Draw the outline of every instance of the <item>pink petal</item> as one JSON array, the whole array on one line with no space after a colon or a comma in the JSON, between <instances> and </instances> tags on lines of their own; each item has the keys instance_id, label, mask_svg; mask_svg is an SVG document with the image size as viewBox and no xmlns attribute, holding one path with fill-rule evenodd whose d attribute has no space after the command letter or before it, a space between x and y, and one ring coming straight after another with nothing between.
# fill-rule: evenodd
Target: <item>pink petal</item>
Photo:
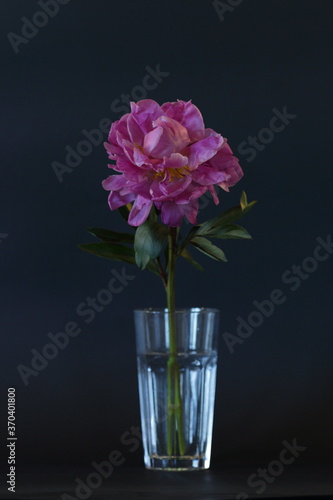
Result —
<instances>
[{"instance_id":1,"label":"pink petal","mask_svg":"<svg viewBox=\"0 0 333 500\"><path fill-rule=\"evenodd\" d=\"M191 183L185 191L179 194L175 199L178 205L179 204L187 204L192 200L196 199L200 197L207 191L207 187L205 186L201 186L194 183Z\"/></svg>"},{"instance_id":2,"label":"pink petal","mask_svg":"<svg viewBox=\"0 0 333 500\"><path fill-rule=\"evenodd\" d=\"M215 137L220 137L220 134L219 134L212 129L210 128L206 128L204 132L204 136L205 138L214 136Z\"/></svg>"},{"instance_id":3,"label":"pink petal","mask_svg":"<svg viewBox=\"0 0 333 500\"><path fill-rule=\"evenodd\" d=\"M190 101L186 102L181 100L176 101L178 102L169 102L162 105L162 108L166 115L182 124L187 130L190 138L191 142L197 141L202 139L205 137L204 130L204 124L202 116L198 108Z\"/></svg>"},{"instance_id":4,"label":"pink petal","mask_svg":"<svg viewBox=\"0 0 333 500\"><path fill-rule=\"evenodd\" d=\"M138 196L134 203L128 218L128 223L133 226L139 226L145 222L149 215L153 202L142 197Z\"/></svg>"},{"instance_id":5,"label":"pink petal","mask_svg":"<svg viewBox=\"0 0 333 500\"><path fill-rule=\"evenodd\" d=\"M111 210L114 210L120 207L132 202L133 201L135 197L133 193L130 193L122 195L117 191L111 191L108 198L108 203Z\"/></svg>"},{"instance_id":6,"label":"pink petal","mask_svg":"<svg viewBox=\"0 0 333 500\"><path fill-rule=\"evenodd\" d=\"M115 144L118 144L121 148L123 140L130 140L130 137L128 131L127 125L128 119L130 115L128 114L124 114L116 123L116 125L113 133L113 127L111 127L111 130L110 135L112 139L109 142L115 141Z\"/></svg>"},{"instance_id":7,"label":"pink petal","mask_svg":"<svg viewBox=\"0 0 333 500\"><path fill-rule=\"evenodd\" d=\"M117 191L124 187L125 185L129 183L129 182L124 175L112 175L107 178L107 179L103 180L102 185L105 190L113 191Z\"/></svg>"},{"instance_id":8,"label":"pink petal","mask_svg":"<svg viewBox=\"0 0 333 500\"><path fill-rule=\"evenodd\" d=\"M182 221L183 215L179 206L173 202L169 201L167 201L161 204L161 219L164 224L169 226L174 227L180 226Z\"/></svg>"},{"instance_id":9,"label":"pink petal","mask_svg":"<svg viewBox=\"0 0 333 500\"><path fill-rule=\"evenodd\" d=\"M185 148L190 141L186 128L174 120L165 116L162 116L153 122L153 126L156 127L155 130L146 135L144 142L144 150L147 154L156 158L161 158L164 156L169 156L180 151ZM158 132L154 131L158 128Z\"/></svg>"},{"instance_id":10,"label":"pink petal","mask_svg":"<svg viewBox=\"0 0 333 500\"><path fill-rule=\"evenodd\" d=\"M161 182L158 180L154 179L150 184L148 190L149 194L154 201L157 200L163 200L165 199L165 195L161 192Z\"/></svg>"},{"instance_id":11,"label":"pink petal","mask_svg":"<svg viewBox=\"0 0 333 500\"><path fill-rule=\"evenodd\" d=\"M214 184L218 184L226 180L226 175L224 171L219 171L214 169L205 164L199 166L196 170L192 171L192 176L194 181L201 185L205 186L209 186Z\"/></svg>"},{"instance_id":12,"label":"pink petal","mask_svg":"<svg viewBox=\"0 0 333 500\"><path fill-rule=\"evenodd\" d=\"M129 140L123 140L122 144L123 150L123 151L129 160L133 163L135 163L134 158L134 150L138 150L137 149Z\"/></svg>"},{"instance_id":13,"label":"pink petal","mask_svg":"<svg viewBox=\"0 0 333 500\"><path fill-rule=\"evenodd\" d=\"M171 201L167 201L161 204L161 218L163 223L169 226L174 227L180 226L182 222L184 215L192 224L197 225L196 217L198 212L198 200L194 200L186 204L180 205L175 203Z\"/></svg>"},{"instance_id":14,"label":"pink petal","mask_svg":"<svg viewBox=\"0 0 333 500\"><path fill-rule=\"evenodd\" d=\"M225 190L229 192L228 188L232 186L238 182L244 175L237 158L233 156L232 151L226 142L225 142L222 147L214 157L210 159L209 163L214 169L225 173L226 179L217 184Z\"/></svg>"},{"instance_id":15,"label":"pink petal","mask_svg":"<svg viewBox=\"0 0 333 500\"><path fill-rule=\"evenodd\" d=\"M142 152L139 148L134 147L133 152L133 160L135 164L141 167L142 166L147 162L149 161L149 159L147 155Z\"/></svg>"},{"instance_id":16,"label":"pink petal","mask_svg":"<svg viewBox=\"0 0 333 500\"><path fill-rule=\"evenodd\" d=\"M129 116L128 112L127 114L123 115L120 120L118 120L112 123L108 137L108 142L112 143L116 143L116 132L119 131L124 134L127 134L127 120Z\"/></svg>"},{"instance_id":17,"label":"pink petal","mask_svg":"<svg viewBox=\"0 0 333 500\"><path fill-rule=\"evenodd\" d=\"M144 150L147 155L151 155L151 153L158 145L162 135L163 135L163 128L161 127L157 127L151 131L147 134L145 135L144 139L143 148Z\"/></svg>"},{"instance_id":18,"label":"pink petal","mask_svg":"<svg viewBox=\"0 0 333 500\"><path fill-rule=\"evenodd\" d=\"M163 159L163 163L165 168L180 168L187 165L188 161L188 159L186 156L182 155L179 153L174 153L169 157L164 157Z\"/></svg>"},{"instance_id":19,"label":"pink petal","mask_svg":"<svg viewBox=\"0 0 333 500\"><path fill-rule=\"evenodd\" d=\"M161 108L158 103L153 100L149 99L144 99L136 103L134 102L130 102L132 115L137 124L140 128L144 135L151 131L153 129L152 122L164 114Z\"/></svg>"},{"instance_id":20,"label":"pink petal","mask_svg":"<svg viewBox=\"0 0 333 500\"><path fill-rule=\"evenodd\" d=\"M242 169L237 161L232 167L228 167L225 171L227 175L227 179L225 181L218 184L220 187L226 191L230 191L229 190L228 188L233 186L234 185L242 178L244 174Z\"/></svg>"},{"instance_id":21,"label":"pink petal","mask_svg":"<svg viewBox=\"0 0 333 500\"><path fill-rule=\"evenodd\" d=\"M130 140L135 144L139 146L143 145L144 134L139 126L135 120L132 114L130 114L128 118L127 125L128 132Z\"/></svg>"},{"instance_id":22,"label":"pink petal","mask_svg":"<svg viewBox=\"0 0 333 500\"><path fill-rule=\"evenodd\" d=\"M171 181L167 180L165 182L161 182L160 185L160 189L163 194L169 198L173 198L180 195L180 194L184 192L187 187L191 184L192 180L191 176L185 176L182 178Z\"/></svg>"},{"instance_id":23,"label":"pink petal","mask_svg":"<svg viewBox=\"0 0 333 500\"><path fill-rule=\"evenodd\" d=\"M207 161L215 155L223 143L223 139L221 135L216 136L211 136L204 139L195 143L188 147L186 151L189 155L189 160L188 164L189 168L194 169L199 165Z\"/></svg>"},{"instance_id":24,"label":"pink petal","mask_svg":"<svg viewBox=\"0 0 333 500\"><path fill-rule=\"evenodd\" d=\"M191 223L194 225L198 224L196 219L199 207L198 199L196 199L185 205L182 206L183 213L189 221Z\"/></svg>"},{"instance_id":25,"label":"pink petal","mask_svg":"<svg viewBox=\"0 0 333 500\"><path fill-rule=\"evenodd\" d=\"M146 200L151 198L150 187L151 189L151 181L146 177L141 178L143 179L137 179L137 181L132 185L132 189L135 194L140 196L140 200L142 197L145 201Z\"/></svg>"},{"instance_id":26,"label":"pink petal","mask_svg":"<svg viewBox=\"0 0 333 500\"><path fill-rule=\"evenodd\" d=\"M110 167L119 172L126 173L127 178L129 178L134 175L135 176L140 174L141 172L140 168L136 165L135 166L134 162L130 160L124 155L125 156L118 157L117 160L117 164Z\"/></svg>"},{"instance_id":27,"label":"pink petal","mask_svg":"<svg viewBox=\"0 0 333 500\"><path fill-rule=\"evenodd\" d=\"M216 204L214 205L218 205L219 203L219 199L217 195L216 190L214 186L210 186L208 189L212 195L214 203Z\"/></svg>"},{"instance_id":28,"label":"pink petal","mask_svg":"<svg viewBox=\"0 0 333 500\"><path fill-rule=\"evenodd\" d=\"M111 144L107 142L105 142L103 143L108 155L109 159L113 160L117 160L117 155L121 155L122 153L122 149L117 145Z\"/></svg>"}]
</instances>

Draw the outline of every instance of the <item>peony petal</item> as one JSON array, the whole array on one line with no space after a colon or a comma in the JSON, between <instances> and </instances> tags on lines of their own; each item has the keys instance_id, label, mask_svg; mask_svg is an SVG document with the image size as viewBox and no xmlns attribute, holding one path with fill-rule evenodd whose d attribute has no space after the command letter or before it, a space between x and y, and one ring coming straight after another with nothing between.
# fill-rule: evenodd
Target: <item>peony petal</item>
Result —
<instances>
[{"instance_id":1,"label":"peony petal","mask_svg":"<svg viewBox=\"0 0 333 500\"><path fill-rule=\"evenodd\" d=\"M233 156L233 153L231 149L227 143L227 139L224 139L224 142L222 147L217 153L209 162L210 165L214 168L218 170L222 170L229 166L232 166L235 162L239 162L237 158Z\"/></svg>"},{"instance_id":2,"label":"peony petal","mask_svg":"<svg viewBox=\"0 0 333 500\"><path fill-rule=\"evenodd\" d=\"M179 153L174 153L169 157L163 157L163 162L164 168L180 168L187 165L188 163L188 159L186 156L182 155Z\"/></svg>"},{"instance_id":3,"label":"peony petal","mask_svg":"<svg viewBox=\"0 0 333 500\"><path fill-rule=\"evenodd\" d=\"M129 112L128 114L123 115L120 119L112 123L108 137L108 142L116 144L116 133L118 130L122 134L128 135L127 130L127 120L129 116Z\"/></svg>"},{"instance_id":4,"label":"peony petal","mask_svg":"<svg viewBox=\"0 0 333 500\"><path fill-rule=\"evenodd\" d=\"M216 132L212 129L210 128L206 128L204 132L204 136L205 138L214 136L215 137L220 137L221 134L220 134ZM224 140L226 140L225 138Z\"/></svg>"},{"instance_id":5,"label":"peony petal","mask_svg":"<svg viewBox=\"0 0 333 500\"><path fill-rule=\"evenodd\" d=\"M186 151L189 155L189 160L188 165L190 169L195 169L199 165L207 161L213 157L221 147L223 143L223 139L221 135L218 134L217 136L210 136L189 146Z\"/></svg>"},{"instance_id":6,"label":"peony petal","mask_svg":"<svg viewBox=\"0 0 333 500\"><path fill-rule=\"evenodd\" d=\"M113 160L117 160L117 155L119 155L123 154L123 152L121 148L117 145L111 144L107 142L104 142L103 144L107 152L109 159Z\"/></svg>"},{"instance_id":7,"label":"peony petal","mask_svg":"<svg viewBox=\"0 0 333 500\"><path fill-rule=\"evenodd\" d=\"M209 186L214 184L218 184L226 180L227 177L225 171L219 171L210 167L206 164L204 164L199 166L196 170L192 171L192 176L194 181L201 185L205 186Z\"/></svg>"},{"instance_id":8,"label":"peony petal","mask_svg":"<svg viewBox=\"0 0 333 500\"><path fill-rule=\"evenodd\" d=\"M124 187L127 184L129 184L129 182L124 175L112 175L107 178L107 179L103 180L102 185L105 190L112 191L117 191Z\"/></svg>"},{"instance_id":9,"label":"peony petal","mask_svg":"<svg viewBox=\"0 0 333 500\"><path fill-rule=\"evenodd\" d=\"M127 124L127 128L130 140L136 145L141 146L143 145L144 134L132 115L130 114L128 118Z\"/></svg>"},{"instance_id":10,"label":"peony petal","mask_svg":"<svg viewBox=\"0 0 333 500\"><path fill-rule=\"evenodd\" d=\"M161 219L164 224L172 227L176 227L180 226L183 218L183 215L179 206L173 202L169 201L167 201L161 204Z\"/></svg>"},{"instance_id":11,"label":"peony petal","mask_svg":"<svg viewBox=\"0 0 333 500\"><path fill-rule=\"evenodd\" d=\"M115 170L119 172L126 173L127 178L129 178L134 175L134 176L137 175L141 174L141 170L138 166L134 164L134 162L128 159L127 156L122 156L117 158L117 165L111 167Z\"/></svg>"},{"instance_id":12,"label":"peony petal","mask_svg":"<svg viewBox=\"0 0 333 500\"><path fill-rule=\"evenodd\" d=\"M142 198L146 200L151 198L151 195L150 190L151 184L150 180L146 177L144 177L140 180L138 179L134 184L133 182L132 188L133 192L138 196L140 196L140 200Z\"/></svg>"},{"instance_id":13,"label":"peony petal","mask_svg":"<svg viewBox=\"0 0 333 500\"><path fill-rule=\"evenodd\" d=\"M165 116L161 116L161 117L154 121L153 126L161 126L164 131L164 139L169 141L174 144L164 156L169 156L173 153L177 153L183 149L191 142L187 131L185 127L175 120ZM157 154L162 158L163 154L160 150Z\"/></svg>"},{"instance_id":14,"label":"peony petal","mask_svg":"<svg viewBox=\"0 0 333 500\"><path fill-rule=\"evenodd\" d=\"M187 187L191 184L192 180L191 176L184 176L183 178L177 179L172 181L168 180L165 181L160 183L160 189L163 194L170 199L180 195L180 194L184 192Z\"/></svg>"},{"instance_id":15,"label":"peony petal","mask_svg":"<svg viewBox=\"0 0 333 500\"><path fill-rule=\"evenodd\" d=\"M134 203L128 218L128 223L133 226L137 227L144 223L148 217L153 203L151 200L144 199L143 197L138 196Z\"/></svg>"},{"instance_id":16,"label":"peony petal","mask_svg":"<svg viewBox=\"0 0 333 500\"><path fill-rule=\"evenodd\" d=\"M136 103L134 102L130 102L132 115L134 119L144 135L150 132L153 128L152 122L158 118L163 115L162 109L156 101L149 99L145 99Z\"/></svg>"},{"instance_id":17,"label":"peony petal","mask_svg":"<svg viewBox=\"0 0 333 500\"><path fill-rule=\"evenodd\" d=\"M134 144L129 141L125 140L122 142L123 150L128 159L134 164L136 164L135 158L137 158L140 162L140 159L142 159L140 150L134 146ZM145 154L143 159L147 158Z\"/></svg>"},{"instance_id":18,"label":"peony petal","mask_svg":"<svg viewBox=\"0 0 333 500\"><path fill-rule=\"evenodd\" d=\"M127 124L129 116L129 114L127 114L123 116L122 115L121 119L116 122L116 126L113 133L113 127L111 127L111 132L110 134L112 138L111 143L113 142L117 145L118 144L121 148L122 146L122 142L125 140L129 141L130 137L128 131Z\"/></svg>"},{"instance_id":19,"label":"peony petal","mask_svg":"<svg viewBox=\"0 0 333 500\"><path fill-rule=\"evenodd\" d=\"M159 142L163 133L163 128L161 127L157 127L151 131L147 134L145 135L144 140L143 147L144 151L147 155L151 155L154 148L158 147Z\"/></svg>"},{"instance_id":20,"label":"peony petal","mask_svg":"<svg viewBox=\"0 0 333 500\"><path fill-rule=\"evenodd\" d=\"M136 196L132 193L130 193L123 195L120 194L119 191L111 191L108 198L108 203L111 210L114 210L120 207L132 202Z\"/></svg>"},{"instance_id":21,"label":"peony petal","mask_svg":"<svg viewBox=\"0 0 333 500\"><path fill-rule=\"evenodd\" d=\"M134 146L133 153L133 159L134 163L140 167L144 165L145 163L149 162L149 159L147 155L142 152L139 148L135 147Z\"/></svg>"},{"instance_id":22,"label":"peony petal","mask_svg":"<svg viewBox=\"0 0 333 500\"><path fill-rule=\"evenodd\" d=\"M212 195L214 203L216 204L214 205L218 205L219 203L219 199L217 195L216 190L214 186L210 186L208 189Z\"/></svg>"},{"instance_id":23,"label":"peony petal","mask_svg":"<svg viewBox=\"0 0 333 500\"><path fill-rule=\"evenodd\" d=\"M161 192L161 182L155 179L149 184L148 193L149 191L149 195L155 202L155 200L162 201L165 199L165 195Z\"/></svg>"},{"instance_id":24,"label":"peony petal","mask_svg":"<svg viewBox=\"0 0 333 500\"><path fill-rule=\"evenodd\" d=\"M190 101L186 102L181 100L176 101L178 102L169 102L162 105L162 108L166 115L182 124L187 130L190 138L191 142L197 141L202 139L205 137L204 128L204 124L202 116L198 108Z\"/></svg>"},{"instance_id":25,"label":"peony petal","mask_svg":"<svg viewBox=\"0 0 333 500\"><path fill-rule=\"evenodd\" d=\"M187 131L181 124L170 118L163 116L153 122L154 130L146 135L144 142L144 152L155 158L161 158L165 156L169 157L174 153L178 152L185 148L190 141Z\"/></svg>"},{"instance_id":26,"label":"peony petal","mask_svg":"<svg viewBox=\"0 0 333 500\"><path fill-rule=\"evenodd\" d=\"M234 185L242 178L244 174L242 169L237 161L232 167L228 167L226 170L227 178L225 181L218 184L220 187L226 191L230 191L229 190L228 188L233 186Z\"/></svg>"},{"instance_id":27,"label":"peony petal","mask_svg":"<svg viewBox=\"0 0 333 500\"><path fill-rule=\"evenodd\" d=\"M237 158L233 156L232 151L226 141L223 146L213 158L209 160L209 165L213 167L216 170L225 173L225 179L217 184L226 191L230 191L228 188L234 185L242 178L244 174Z\"/></svg>"},{"instance_id":28,"label":"peony petal","mask_svg":"<svg viewBox=\"0 0 333 500\"><path fill-rule=\"evenodd\" d=\"M196 217L197 217L199 206L198 199L196 199L185 205L183 205L182 208L183 214L189 221L191 223L194 225L198 224L197 223Z\"/></svg>"},{"instance_id":29,"label":"peony petal","mask_svg":"<svg viewBox=\"0 0 333 500\"><path fill-rule=\"evenodd\" d=\"M178 204L187 204L192 200L199 198L207 191L207 187L205 186L201 186L194 183L193 183L188 186L188 188L176 197L175 200Z\"/></svg>"},{"instance_id":30,"label":"peony petal","mask_svg":"<svg viewBox=\"0 0 333 500\"><path fill-rule=\"evenodd\" d=\"M199 207L198 200L194 200L182 205L180 205L171 201L167 201L161 204L161 218L163 223L169 226L173 227L177 227L181 225L184 215L192 224L196 225L197 223L196 219Z\"/></svg>"}]
</instances>

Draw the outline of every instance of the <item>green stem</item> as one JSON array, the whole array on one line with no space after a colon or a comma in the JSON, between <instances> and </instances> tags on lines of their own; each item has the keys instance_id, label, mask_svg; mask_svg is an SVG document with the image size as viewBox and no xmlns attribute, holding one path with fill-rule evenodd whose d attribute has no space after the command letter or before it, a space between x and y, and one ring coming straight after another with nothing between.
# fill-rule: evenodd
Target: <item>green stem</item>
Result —
<instances>
[{"instance_id":1,"label":"green stem","mask_svg":"<svg viewBox=\"0 0 333 500\"><path fill-rule=\"evenodd\" d=\"M163 285L165 290L167 290L167 277L165 272L161 263L161 261L159 257L157 257L156 262L156 266L157 264L158 271L162 280Z\"/></svg>"},{"instance_id":2,"label":"green stem","mask_svg":"<svg viewBox=\"0 0 333 500\"><path fill-rule=\"evenodd\" d=\"M180 372L177 357L177 340L175 314L175 273L176 251L177 228L170 228L168 252L168 279L166 288L169 325L170 351L167 369L168 369L167 378L168 383L167 392L167 450L168 455L177 455L176 446L177 440L173 438L176 437L176 426L178 434L178 446L180 455L184 455L185 451L185 443L183 429L183 417L182 401L180 391Z\"/></svg>"}]
</instances>

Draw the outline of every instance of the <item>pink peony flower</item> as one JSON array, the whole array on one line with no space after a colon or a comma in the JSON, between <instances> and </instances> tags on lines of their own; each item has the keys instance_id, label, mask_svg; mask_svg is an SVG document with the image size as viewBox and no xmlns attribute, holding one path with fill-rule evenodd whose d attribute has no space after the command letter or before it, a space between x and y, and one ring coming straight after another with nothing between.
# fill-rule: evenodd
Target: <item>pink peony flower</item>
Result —
<instances>
[{"instance_id":1,"label":"pink peony flower","mask_svg":"<svg viewBox=\"0 0 333 500\"><path fill-rule=\"evenodd\" d=\"M198 211L198 200L207 190L211 193L216 204L220 203L215 190L215 185L227 191L243 176L243 172L226 139L211 129L205 128L201 112L189 101L167 102L161 106L153 100L147 99L131 104L131 113L126 114L119 120L113 123L105 147L111 160L117 163L108 166L121 174L108 176L103 182L103 187L110 192L108 199L110 209L114 210L126 204L134 202L128 221L133 226L139 226L146 220L153 205L161 212L162 223L174 227L180 225L184 216L195 225Z\"/></svg>"}]
</instances>

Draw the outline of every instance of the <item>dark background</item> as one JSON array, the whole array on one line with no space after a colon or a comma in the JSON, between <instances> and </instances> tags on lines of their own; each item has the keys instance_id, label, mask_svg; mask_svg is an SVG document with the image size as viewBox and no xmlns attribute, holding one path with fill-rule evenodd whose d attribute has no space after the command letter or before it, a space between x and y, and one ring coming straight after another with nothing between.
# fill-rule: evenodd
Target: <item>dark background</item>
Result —
<instances>
[{"instance_id":1,"label":"dark background","mask_svg":"<svg viewBox=\"0 0 333 500\"><path fill-rule=\"evenodd\" d=\"M110 211L100 182L109 174L105 149L99 145L59 182L51 163L65 163L66 145L76 149L84 130L97 129L102 118L119 119L122 113L110 109L111 103L141 84L149 66L170 74L145 96L160 102L192 99L202 112L207 125L227 137L245 172L244 179L227 194L221 192L219 209L210 204L200 214L201 221L237 204L242 190L259 202L242 223L253 236L253 241L229 241L222 245L230 262L222 265L197 254L206 271L202 274L182 262L178 267L177 300L178 306L207 306L221 308L220 353L212 460L224 463L266 463L279 455L283 439L307 447L298 463L319 464L331 461L333 431L332 376L332 255L306 278L300 278L297 290L281 280L284 273L313 255L318 236L326 240L332 231L332 25L333 4L327 1L245 0L226 12L222 21L210 0L131 1L71 0L15 53L6 33L21 34L24 16L30 20L41 9L35 1L17 0L0 3L1 34L2 131L0 199L1 331L1 422L5 436L7 387L16 387L19 464L86 464L105 459L115 447L124 453L128 465L142 463L141 449L132 453L120 443L121 435L139 422L132 309L140 307L164 305L164 292L156 277L126 265L126 273L136 277L88 324L75 312L79 304L106 287L113 269L121 273L124 266L85 254L76 245L92 240L83 228L93 226L127 230L119 215ZM286 299L231 355L223 338L225 331L235 335L238 315L245 319L255 310L253 300L264 301L275 288L281 289ZM61 332L69 321L76 321L82 331L48 365L24 385L16 367L21 364L31 368L32 348L40 352L49 341L47 334ZM282 112L284 107L296 117L249 161L249 154L236 152L240 144L269 126L275 108Z\"/></svg>"}]
</instances>

